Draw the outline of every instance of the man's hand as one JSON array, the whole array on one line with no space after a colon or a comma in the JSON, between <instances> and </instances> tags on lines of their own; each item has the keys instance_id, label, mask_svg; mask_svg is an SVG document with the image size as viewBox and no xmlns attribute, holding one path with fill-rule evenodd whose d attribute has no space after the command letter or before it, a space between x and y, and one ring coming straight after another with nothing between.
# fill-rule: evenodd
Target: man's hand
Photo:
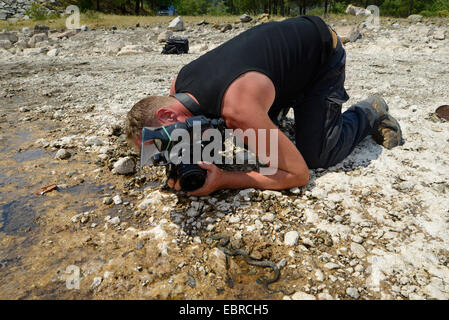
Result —
<instances>
[{"instance_id":1,"label":"man's hand","mask_svg":"<svg viewBox=\"0 0 449 320\"><path fill-rule=\"evenodd\" d=\"M188 193L189 195L198 196L205 196L209 194L222 188L221 182L222 182L223 171L215 165L205 162L199 162L198 164L202 169L207 170L207 177L204 185L199 189ZM167 184L172 188L174 188L179 191L181 189L179 181L174 182L174 179L168 179Z\"/></svg>"}]
</instances>

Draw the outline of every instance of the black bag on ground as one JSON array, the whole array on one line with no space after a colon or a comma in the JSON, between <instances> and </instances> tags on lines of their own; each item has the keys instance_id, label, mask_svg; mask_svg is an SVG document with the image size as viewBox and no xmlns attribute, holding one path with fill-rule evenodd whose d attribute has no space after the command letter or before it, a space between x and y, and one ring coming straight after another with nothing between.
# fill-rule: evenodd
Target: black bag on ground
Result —
<instances>
[{"instance_id":1,"label":"black bag on ground","mask_svg":"<svg viewBox=\"0 0 449 320\"><path fill-rule=\"evenodd\" d=\"M162 54L177 54L188 53L189 47L188 39L187 38L177 37L172 37L167 40L165 45L162 51Z\"/></svg>"}]
</instances>

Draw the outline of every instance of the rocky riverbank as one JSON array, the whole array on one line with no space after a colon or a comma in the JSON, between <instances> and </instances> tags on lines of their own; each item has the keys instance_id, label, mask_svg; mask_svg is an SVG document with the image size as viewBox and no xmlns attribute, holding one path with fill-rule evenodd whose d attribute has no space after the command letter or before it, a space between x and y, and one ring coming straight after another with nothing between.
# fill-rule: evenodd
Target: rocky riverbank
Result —
<instances>
[{"instance_id":1,"label":"rocky riverbank","mask_svg":"<svg viewBox=\"0 0 449 320\"><path fill-rule=\"evenodd\" d=\"M448 20L425 23L382 19L380 27L355 26L342 20L330 21L340 33L358 31L361 35L347 41L347 90L351 98L346 107L372 94L381 94L389 104L391 112L401 123L406 143L392 150L383 149L368 136L344 162L327 170L312 170L309 186L278 192L254 190L222 191L212 196L198 198L170 192L163 188L164 169L135 167L139 157L127 146L122 129L125 115L132 105L149 94L168 94L171 81L183 65L248 28L251 24L236 23L231 25L185 24L185 31L172 31L174 35L189 37L191 53L184 55L160 55L163 45L161 33L166 31L168 24L122 29L51 30L43 26L0 34L0 104L0 139L2 143L0 182L0 298L85 298L290 299L449 299L449 196L449 135L448 124L434 115L436 107L448 103L449 65ZM294 294L270 293L255 281L260 276L270 276L270 270L247 265L242 257L227 257L217 247L210 234L227 234L234 247L250 251L252 256L275 262L281 270L281 279L270 287L291 290ZM58 189L38 196L32 193L49 184L56 184ZM73 287L76 271L80 272L79 289Z\"/></svg>"}]
</instances>

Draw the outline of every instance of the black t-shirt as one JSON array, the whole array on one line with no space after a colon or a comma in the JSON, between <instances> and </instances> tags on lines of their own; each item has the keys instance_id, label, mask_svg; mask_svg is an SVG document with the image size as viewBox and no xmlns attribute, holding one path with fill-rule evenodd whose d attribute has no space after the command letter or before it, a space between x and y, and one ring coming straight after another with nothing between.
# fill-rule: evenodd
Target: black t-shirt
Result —
<instances>
[{"instance_id":1,"label":"black t-shirt","mask_svg":"<svg viewBox=\"0 0 449 320\"><path fill-rule=\"evenodd\" d=\"M275 86L276 94L275 102L269 111L283 107L301 94L314 80L331 55L332 51L332 37L325 22L316 16L301 16L303 17L292 18L279 22L271 22L256 26L242 33L191 62L182 68L175 83L175 93L190 92L198 101L203 115L213 118L221 117L221 106L224 93L231 83L242 74L251 71L258 71L269 77Z\"/></svg>"}]
</instances>

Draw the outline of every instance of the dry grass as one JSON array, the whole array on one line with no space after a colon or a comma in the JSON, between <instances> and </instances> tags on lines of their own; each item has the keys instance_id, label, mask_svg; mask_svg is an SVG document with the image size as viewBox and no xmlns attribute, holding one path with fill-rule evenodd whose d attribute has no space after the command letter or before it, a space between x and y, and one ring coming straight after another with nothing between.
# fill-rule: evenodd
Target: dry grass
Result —
<instances>
[{"instance_id":1,"label":"dry grass","mask_svg":"<svg viewBox=\"0 0 449 320\"><path fill-rule=\"evenodd\" d=\"M135 26L138 22L141 26L165 23L169 23L174 17L162 16L147 16L115 15L108 15L99 13L97 14L81 14L80 25L86 25L92 28L109 28L113 26L120 27L128 27ZM20 21L16 23L9 23L5 21L0 21L0 29L19 30L25 27L33 27L37 23L45 24L52 28L65 28L66 24L66 17L62 18L37 21L32 20L24 21ZM205 20L211 23L231 23L239 21L238 16L182 16L185 23L197 23L203 20Z\"/></svg>"}]
</instances>

